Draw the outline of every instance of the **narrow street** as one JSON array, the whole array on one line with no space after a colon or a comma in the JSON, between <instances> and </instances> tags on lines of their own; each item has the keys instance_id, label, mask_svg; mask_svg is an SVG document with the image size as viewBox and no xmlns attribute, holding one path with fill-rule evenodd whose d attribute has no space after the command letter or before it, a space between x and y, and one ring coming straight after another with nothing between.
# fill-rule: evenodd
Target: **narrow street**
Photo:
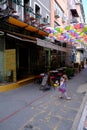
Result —
<instances>
[{"instance_id":1,"label":"narrow street","mask_svg":"<svg viewBox=\"0 0 87 130\"><path fill-rule=\"evenodd\" d=\"M87 16L87 0L0 0L0 130L87 130ZM66 99L59 95L58 87L60 83L64 89L59 88L61 92L66 92L66 80L65 73L68 77L67 88ZM46 91L41 89L47 84ZM56 88L52 87L55 86Z\"/></svg>"},{"instance_id":2,"label":"narrow street","mask_svg":"<svg viewBox=\"0 0 87 130\"><path fill-rule=\"evenodd\" d=\"M80 122L80 127L82 127L84 122L81 120L82 114L83 109L85 108L85 104L87 100L86 91L85 87L82 87L85 85L86 86L87 80L87 68L85 69L84 69L79 73L78 73L68 81L68 96L69 94L72 98L71 100L59 99L58 96L58 91L53 89L53 87L50 91L46 91L44 92L39 89L40 85L35 83L31 83L26 85L25 86L15 90L7 92L0 93L0 130L69 130L71 129L76 130ZM84 130L83 128L81 129L77 129L80 130ZM87 115L83 116L86 117L86 116ZM78 115L79 112L79 117Z\"/></svg>"}]
</instances>

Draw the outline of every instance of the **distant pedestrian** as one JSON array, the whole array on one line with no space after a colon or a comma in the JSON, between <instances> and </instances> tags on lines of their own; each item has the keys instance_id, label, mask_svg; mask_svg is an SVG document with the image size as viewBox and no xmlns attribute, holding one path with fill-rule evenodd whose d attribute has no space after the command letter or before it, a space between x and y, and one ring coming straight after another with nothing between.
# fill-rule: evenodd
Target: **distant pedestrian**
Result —
<instances>
[{"instance_id":1,"label":"distant pedestrian","mask_svg":"<svg viewBox=\"0 0 87 130\"><path fill-rule=\"evenodd\" d=\"M59 91L59 98L64 98L64 97L69 100L72 98L68 96L66 91L67 89L67 83L66 83L68 79L67 77L68 76L64 74L61 78L60 81L60 85L58 89Z\"/></svg>"}]
</instances>

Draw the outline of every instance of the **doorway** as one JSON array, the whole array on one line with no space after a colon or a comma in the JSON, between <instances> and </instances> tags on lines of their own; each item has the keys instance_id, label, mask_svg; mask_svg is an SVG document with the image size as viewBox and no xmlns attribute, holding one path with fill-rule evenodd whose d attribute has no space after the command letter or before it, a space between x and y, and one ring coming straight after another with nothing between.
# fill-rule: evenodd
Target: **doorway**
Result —
<instances>
[{"instance_id":1,"label":"doorway","mask_svg":"<svg viewBox=\"0 0 87 130\"><path fill-rule=\"evenodd\" d=\"M18 71L17 74L17 78L20 79L26 77L27 77L28 73L28 48L21 48L20 46L18 55L17 59L19 59L18 62L19 60L19 64L17 70Z\"/></svg>"}]
</instances>

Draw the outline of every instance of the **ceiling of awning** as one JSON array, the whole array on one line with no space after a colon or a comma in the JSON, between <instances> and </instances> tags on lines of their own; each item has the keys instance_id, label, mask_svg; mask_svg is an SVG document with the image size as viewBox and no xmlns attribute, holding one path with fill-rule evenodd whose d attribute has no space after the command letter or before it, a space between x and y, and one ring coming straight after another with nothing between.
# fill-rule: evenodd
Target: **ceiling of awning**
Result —
<instances>
[{"instance_id":1,"label":"ceiling of awning","mask_svg":"<svg viewBox=\"0 0 87 130\"><path fill-rule=\"evenodd\" d=\"M13 32L7 31L5 31L5 33L6 35L19 40L24 41L35 43L37 43L37 41L36 37L28 36L21 34Z\"/></svg>"},{"instance_id":2,"label":"ceiling of awning","mask_svg":"<svg viewBox=\"0 0 87 130\"><path fill-rule=\"evenodd\" d=\"M69 51L65 48L54 44L45 40L42 40L37 38L37 45L43 47L55 50L60 51L66 52Z\"/></svg>"},{"instance_id":3,"label":"ceiling of awning","mask_svg":"<svg viewBox=\"0 0 87 130\"><path fill-rule=\"evenodd\" d=\"M11 34L7 33L6 35L13 38L17 39L21 41L29 42L33 43L37 43L37 41L31 40L26 38L22 38L17 36L15 36Z\"/></svg>"},{"instance_id":4,"label":"ceiling of awning","mask_svg":"<svg viewBox=\"0 0 87 130\"><path fill-rule=\"evenodd\" d=\"M57 50L65 52L67 52L67 50L63 47L61 47L52 43L45 40L42 40L38 38L30 36L28 36L21 34L13 32L8 31L4 31L4 34L9 37L19 40L23 42L24 42L24 46L25 44L25 42L34 43L34 45L35 45L48 48L51 49ZM22 45L22 44L20 41L20 45ZM29 45L31 44L26 44Z\"/></svg>"},{"instance_id":5,"label":"ceiling of awning","mask_svg":"<svg viewBox=\"0 0 87 130\"><path fill-rule=\"evenodd\" d=\"M36 41L36 37L29 36L21 34L15 32L11 32L7 31L6 32L15 36L18 36L19 37L28 39Z\"/></svg>"},{"instance_id":6,"label":"ceiling of awning","mask_svg":"<svg viewBox=\"0 0 87 130\"><path fill-rule=\"evenodd\" d=\"M25 23L19 20L12 17L9 17L8 22L9 23L13 25L17 26L21 28L23 28L28 31L37 33L38 35L47 36L48 36L48 33L38 28Z\"/></svg>"}]
</instances>

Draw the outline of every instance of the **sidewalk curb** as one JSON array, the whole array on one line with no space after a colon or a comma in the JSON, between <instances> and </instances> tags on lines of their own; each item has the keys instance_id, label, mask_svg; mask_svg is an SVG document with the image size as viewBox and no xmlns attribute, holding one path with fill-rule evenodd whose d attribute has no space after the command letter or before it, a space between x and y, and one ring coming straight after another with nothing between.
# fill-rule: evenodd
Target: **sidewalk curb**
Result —
<instances>
[{"instance_id":1,"label":"sidewalk curb","mask_svg":"<svg viewBox=\"0 0 87 130\"><path fill-rule=\"evenodd\" d=\"M30 77L25 79L23 79L14 83L8 83L10 84L0 86L0 93L3 92L10 91L18 88L21 87L26 84L29 83L34 80L35 77L33 76Z\"/></svg>"},{"instance_id":2,"label":"sidewalk curb","mask_svg":"<svg viewBox=\"0 0 87 130\"><path fill-rule=\"evenodd\" d=\"M10 83L12 84L4 85L0 86L0 93L3 92L10 91L17 88L21 87L23 85L20 85L16 83Z\"/></svg>"},{"instance_id":3,"label":"sidewalk curb","mask_svg":"<svg viewBox=\"0 0 87 130\"><path fill-rule=\"evenodd\" d=\"M87 91L84 97L79 110L74 120L71 130L77 130L81 117L85 106L85 104L87 100Z\"/></svg>"}]
</instances>

